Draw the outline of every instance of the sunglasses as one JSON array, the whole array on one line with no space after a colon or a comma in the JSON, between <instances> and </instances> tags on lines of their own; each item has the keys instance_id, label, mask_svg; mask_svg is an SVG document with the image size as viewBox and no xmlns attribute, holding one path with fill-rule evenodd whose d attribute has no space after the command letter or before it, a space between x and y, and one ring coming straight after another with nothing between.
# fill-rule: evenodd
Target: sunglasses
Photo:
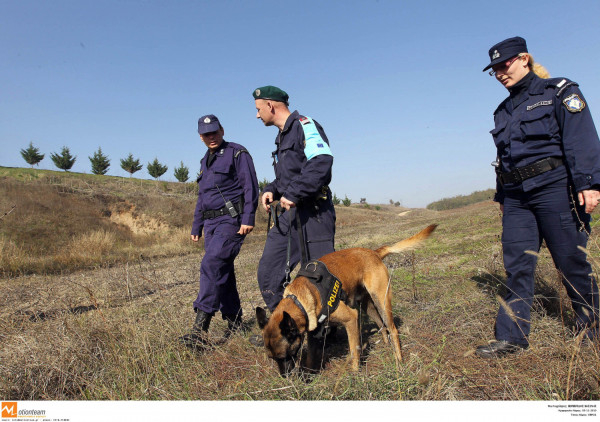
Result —
<instances>
[{"instance_id":1,"label":"sunglasses","mask_svg":"<svg viewBox=\"0 0 600 422\"><path fill-rule=\"evenodd\" d=\"M509 60L504 63L495 65L491 68L493 69L489 71L489 75L493 77L499 71L501 71L506 72L511 65L519 58L522 56L518 55L513 58Z\"/></svg>"}]
</instances>

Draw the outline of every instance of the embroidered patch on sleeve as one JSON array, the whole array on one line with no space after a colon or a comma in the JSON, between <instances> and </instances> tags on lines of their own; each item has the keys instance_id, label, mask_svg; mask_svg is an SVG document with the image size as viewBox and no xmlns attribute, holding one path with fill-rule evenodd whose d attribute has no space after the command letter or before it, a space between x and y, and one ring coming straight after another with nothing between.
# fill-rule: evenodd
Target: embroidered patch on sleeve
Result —
<instances>
[{"instance_id":1,"label":"embroidered patch on sleeve","mask_svg":"<svg viewBox=\"0 0 600 422\"><path fill-rule=\"evenodd\" d=\"M304 151L307 161L319 155L333 155L328 144L324 141L310 117L306 117L305 120L301 120L305 137L304 146Z\"/></svg>"},{"instance_id":2,"label":"embroidered patch on sleeve","mask_svg":"<svg viewBox=\"0 0 600 422\"><path fill-rule=\"evenodd\" d=\"M569 112L573 113L580 112L585 108L585 102L576 94L572 94L563 100L563 103Z\"/></svg>"}]
</instances>

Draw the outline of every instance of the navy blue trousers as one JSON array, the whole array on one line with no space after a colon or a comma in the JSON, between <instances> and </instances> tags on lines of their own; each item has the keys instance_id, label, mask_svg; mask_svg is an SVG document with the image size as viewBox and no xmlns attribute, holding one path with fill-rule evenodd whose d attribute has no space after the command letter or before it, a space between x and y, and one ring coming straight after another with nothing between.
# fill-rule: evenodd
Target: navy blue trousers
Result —
<instances>
[{"instance_id":1,"label":"navy blue trousers","mask_svg":"<svg viewBox=\"0 0 600 422\"><path fill-rule=\"evenodd\" d=\"M227 215L204 221L204 242L205 254L200 265L200 284L198 296L193 304L194 308L211 314L220 310L223 316L241 316L240 298L237 289L234 267L234 261L242 246L245 236L237 234L240 228L239 218L234 218Z\"/></svg>"},{"instance_id":2,"label":"navy blue trousers","mask_svg":"<svg viewBox=\"0 0 600 422\"><path fill-rule=\"evenodd\" d=\"M530 331L530 314L534 291L534 274L537 261L537 257L524 251L539 252L542 241L545 240L556 267L562 275L562 281L571 300L576 316L576 324L578 329L591 325L593 321L598 320L598 287L595 279L591 275L592 269L586 258L586 254L577 247L585 247L587 243L590 217L580 206L573 203L567 178L529 192L506 192L504 204L502 242L505 268L507 276L507 293L503 300L510 309L510 313L501 305L496 322L495 335L497 340L506 340L514 343L527 344ZM577 198L573 190L575 202Z\"/></svg>"},{"instance_id":3,"label":"navy blue trousers","mask_svg":"<svg viewBox=\"0 0 600 422\"><path fill-rule=\"evenodd\" d=\"M321 201L318 209L308 206L302 206L283 213L279 218L279 227L274 226L269 231L263 253L258 265L258 282L261 293L268 308L273 311L282 298L284 288L288 241L288 232L290 228L290 218L292 219L290 261L291 270L301 261L302 256L296 224L295 212L299 212L305 242L308 261L318 259L324 255L334 251L335 221L335 210L330 201Z\"/></svg>"}]
</instances>

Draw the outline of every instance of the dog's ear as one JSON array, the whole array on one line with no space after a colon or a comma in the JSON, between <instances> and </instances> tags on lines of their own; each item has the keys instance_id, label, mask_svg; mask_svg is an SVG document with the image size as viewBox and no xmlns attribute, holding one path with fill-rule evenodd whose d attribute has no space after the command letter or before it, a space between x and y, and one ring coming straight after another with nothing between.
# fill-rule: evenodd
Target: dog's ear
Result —
<instances>
[{"instance_id":1,"label":"dog's ear","mask_svg":"<svg viewBox=\"0 0 600 422\"><path fill-rule=\"evenodd\" d=\"M282 335L291 343L295 338L299 336L299 331L297 325L295 321L288 313L284 311L283 314L283 319L279 325Z\"/></svg>"},{"instance_id":2,"label":"dog's ear","mask_svg":"<svg viewBox=\"0 0 600 422\"><path fill-rule=\"evenodd\" d=\"M261 330L266 326L268 322L268 318L267 317L266 312L264 309L260 307L256 307L256 311L255 309L258 325Z\"/></svg>"}]
</instances>

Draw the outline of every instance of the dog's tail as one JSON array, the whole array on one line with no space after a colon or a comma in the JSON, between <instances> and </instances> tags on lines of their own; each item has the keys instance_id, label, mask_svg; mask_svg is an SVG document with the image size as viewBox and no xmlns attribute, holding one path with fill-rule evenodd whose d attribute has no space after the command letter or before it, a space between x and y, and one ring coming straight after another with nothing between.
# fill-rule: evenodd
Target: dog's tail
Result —
<instances>
[{"instance_id":1,"label":"dog's tail","mask_svg":"<svg viewBox=\"0 0 600 422\"><path fill-rule=\"evenodd\" d=\"M438 225L436 224L432 224L413 236L398 242L396 244L389 246L383 246L375 250L375 251L381 259L392 253L397 253L411 249L419 245L423 241L428 238Z\"/></svg>"}]
</instances>

